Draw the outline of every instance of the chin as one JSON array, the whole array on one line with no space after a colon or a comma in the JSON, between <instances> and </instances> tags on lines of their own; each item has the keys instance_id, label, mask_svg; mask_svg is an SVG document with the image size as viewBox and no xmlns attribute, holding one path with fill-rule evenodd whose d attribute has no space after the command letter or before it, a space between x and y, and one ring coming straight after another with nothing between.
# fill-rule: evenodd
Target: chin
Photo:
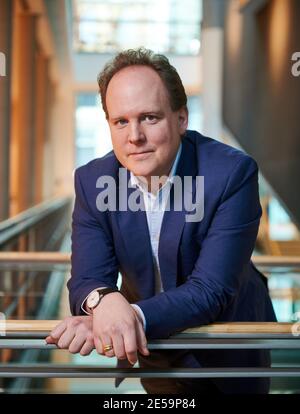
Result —
<instances>
[{"instance_id":1,"label":"chin","mask_svg":"<svg viewBox=\"0 0 300 414\"><path fill-rule=\"evenodd\" d=\"M143 176L148 177L146 176L151 176L153 173L152 169L141 168L139 167L135 168L129 168L129 170L136 176Z\"/></svg>"},{"instance_id":2,"label":"chin","mask_svg":"<svg viewBox=\"0 0 300 414\"><path fill-rule=\"evenodd\" d=\"M127 168L135 175L138 176L148 176L152 175L155 171L155 166L151 165L150 164L150 163L137 162L133 162L133 163L128 164Z\"/></svg>"}]
</instances>

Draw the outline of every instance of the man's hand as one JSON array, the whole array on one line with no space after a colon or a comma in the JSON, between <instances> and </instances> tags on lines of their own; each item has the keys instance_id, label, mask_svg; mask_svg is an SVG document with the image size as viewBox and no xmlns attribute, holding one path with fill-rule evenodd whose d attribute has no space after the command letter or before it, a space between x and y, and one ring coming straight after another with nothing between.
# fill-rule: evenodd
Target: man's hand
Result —
<instances>
[{"instance_id":1,"label":"man's hand","mask_svg":"<svg viewBox=\"0 0 300 414\"><path fill-rule=\"evenodd\" d=\"M72 353L79 353L83 356L85 355L89 355L94 348L93 333L93 327L92 316L75 316L71 317L67 317L51 331L50 335L46 339L47 344L56 344L60 348L64 349L68 349Z\"/></svg>"},{"instance_id":2,"label":"man's hand","mask_svg":"<svg viewBox=\"0 0 300 414\"><path fill-rule=\"evenodd\" d=\"M147 343L142 322L137 313L125 298L119 292L115 292L105 295L102 299L99 305L93 311L93 325L94 343L98 353L110 357L116 356L119 359L127 359L133 366L137 361L137 351L148 357L149 353L147 347ZM106 345L111 345L113 349L105 352L103 348Z\"/></svg>"}]
</instances>

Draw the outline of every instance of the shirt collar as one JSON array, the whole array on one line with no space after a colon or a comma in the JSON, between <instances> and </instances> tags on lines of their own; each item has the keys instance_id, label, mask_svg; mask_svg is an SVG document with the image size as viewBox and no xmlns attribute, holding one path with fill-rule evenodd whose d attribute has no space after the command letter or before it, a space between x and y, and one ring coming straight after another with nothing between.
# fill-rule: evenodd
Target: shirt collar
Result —
<instances>
[{"instance_id":1,"label":"shirt collar","mask_svg":"<svg viewBox=\"0 0 300 414\"><path fill-rule=\"evenodd\" d=\"M179 148L178 148L175 159L172 165L169 175L165 184L164 185L167 183L172 183L173 181L174 176L175 176L178 164L182 150L182 143L180 142ZM140 181L137 176L134 175L133 172L130 171L130 181L131 185L136 186L138 186L143 191L145 191L145 184Z\"/></svg>"}]
</instances>

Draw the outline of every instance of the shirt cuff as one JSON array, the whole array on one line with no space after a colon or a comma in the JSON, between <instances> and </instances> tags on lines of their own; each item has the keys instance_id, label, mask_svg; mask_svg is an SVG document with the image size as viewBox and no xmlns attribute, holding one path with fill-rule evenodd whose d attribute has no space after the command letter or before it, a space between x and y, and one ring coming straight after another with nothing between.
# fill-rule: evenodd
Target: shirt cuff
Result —
<instances>
[{"instance_id":1,"label":"shirt cuff","mask_svg":"<svg viewBox=\"0 0 300 414\"><path fill-rule=\"evenodd\" d=\"M146 331L146 320L144 314L142 310L139 306L135 304L131 304L132 307L134 307L140 316L143 322L144 331Z\"/></svg>"},{"instance_id":2,"label":"shirt cuff","mask_svg":"<svg viewBox=\"0 0 300 414\"><path fill-rule=\"evenodd\" d=\"M86 303L87 298L88 298L91 293L98 290L104 289L107 287L100 287L98 288L97 288L92 291L88 294L84 300L81 305L81 309L84 313L88 315L92 315L92 312L90 312L86 309L88 309Z\"/></svg>"}]
</instances>

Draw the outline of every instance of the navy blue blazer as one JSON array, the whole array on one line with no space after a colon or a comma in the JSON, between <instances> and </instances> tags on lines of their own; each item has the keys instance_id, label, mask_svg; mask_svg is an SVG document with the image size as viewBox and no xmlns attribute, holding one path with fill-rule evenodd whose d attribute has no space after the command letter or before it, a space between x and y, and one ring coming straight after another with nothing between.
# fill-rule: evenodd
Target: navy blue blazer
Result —
<instances>
[{"instance_id":1,"label":"navy blue blazer","mask_svg":"<svg viewBox=\"0 0 300 414\"><path fill-rule=\"evenodd\" d=\"M204 218L199 222L186 222L186 211L172 211L172 200L170 211L166 211L163 219L159 244L159 256L163 293L155 294L155 281L152 254L145 211L111 211L101 212L97 209L96 202L100 189L95 187L99 176L107 175L115 178L118 187L118 171L121 166L113 152L100 159L96 159L77 169L75 173L75 190L76 194L72 227L72 266L71 277L68 283L72 315L82 314L81 304L91 291L100 286L116 287L118 272L122 274L122 292L130 303L136 303L143 311L147 322L146 335L148 339L166 338L175 333L190 328L215 322L236 321L276 321L267 287L266 279L253 265L251 258L257 235L261 213L258 191L258 170L256 162L244 152L202 135L195 131L187 131L182 140L182 151L176 173L179 177L190 176L204 176ZM237 351L219 350L195 351L188 352L188 357L178 361L182 365L214 367L235 366L270 366L269 352L264 350L243 350ZM267 392L269 381L265 379L214 379L215 384L224 392ZM162 359L168 354L162 352Z\"/></svg>"}]
</instances>

